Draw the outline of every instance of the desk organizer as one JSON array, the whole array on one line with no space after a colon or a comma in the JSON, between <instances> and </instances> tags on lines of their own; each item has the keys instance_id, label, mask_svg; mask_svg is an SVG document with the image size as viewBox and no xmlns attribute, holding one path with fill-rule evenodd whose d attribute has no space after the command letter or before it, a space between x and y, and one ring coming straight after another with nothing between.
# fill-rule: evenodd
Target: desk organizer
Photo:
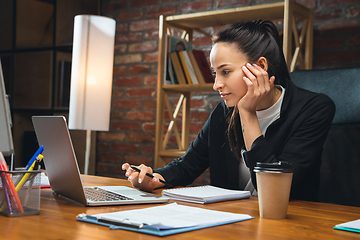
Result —
<instances>
[{"instance_id":1,"label":"desk organizer","mask_svg":"<svg viewBox=\"0 0 360 240\"><path fill-rule=\"evenodd\" d=\"M40 213L40 201L41 179L41 170L31 171L6 171L0 170L0 214L9 217L13 217L29 215L36 215Z\"/></svg>"}]
</instances>

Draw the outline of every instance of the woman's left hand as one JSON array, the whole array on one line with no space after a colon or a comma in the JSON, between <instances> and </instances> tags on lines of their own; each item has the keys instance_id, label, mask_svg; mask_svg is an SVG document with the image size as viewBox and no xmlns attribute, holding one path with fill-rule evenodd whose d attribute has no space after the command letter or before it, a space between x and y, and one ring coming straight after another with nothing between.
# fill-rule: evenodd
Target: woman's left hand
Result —
<instances>
[{"instance_id":1,"label":"woman's left hand","mask_svg":"<svg viewBox=\"0 0 360 240\"><path fill-rule=\"evenodd\" d=\"M248 88L247 92L243 98L238 102L239 111L255 112L258 108L261 101L264 97L274 86L275 77L273 76L269 78L267 71L255 64L251 65L252 64L248 63L242 67L245 76L243 78Z\"/></svg>"}]
</instances>

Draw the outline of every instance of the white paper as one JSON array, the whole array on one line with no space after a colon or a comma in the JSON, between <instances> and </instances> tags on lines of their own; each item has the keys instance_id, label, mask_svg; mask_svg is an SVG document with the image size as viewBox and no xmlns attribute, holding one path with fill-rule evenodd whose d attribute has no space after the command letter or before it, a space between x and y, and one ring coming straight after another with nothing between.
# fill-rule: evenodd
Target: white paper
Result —
<instances>
[{"instance_id":1,"label":"white paper","mask_svg":"<svg viewBox=\"0 0 360 240\"><path fill-rule=\"evenodd\" d=\"M336 225L336 227L350 228L360 230L360 219L356 220L340 224Z\"/></svg>"},{"instance_id":2,"label":"white paper","mask_svg":"<svg viewBox=\"0 0 360 240\"><path fill-rule=\"evenodd\" d=\"M226 212L210 210L199 208L180 205L174 203L161 206L132 210L109 213L99 214L92 215L95 217L100 217L120 222L126 219L132 222L138 222L145 223L154 227L158 227L160 229L166 229L179 228L220 223L239 220L238 221L250 219L253 218L246 214L238 214Z\"/></svg>"}]
</instances>

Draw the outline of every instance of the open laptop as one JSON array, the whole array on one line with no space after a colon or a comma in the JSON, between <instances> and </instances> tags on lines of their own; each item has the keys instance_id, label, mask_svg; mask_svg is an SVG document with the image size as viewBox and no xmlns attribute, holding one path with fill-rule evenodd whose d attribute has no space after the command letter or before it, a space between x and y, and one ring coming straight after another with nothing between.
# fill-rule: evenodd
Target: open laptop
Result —
<instances>
[{"instance_id":1,"label":"open laptop","mask_svg":"<svg viewBox=\"0 0 360 240\"><path fill-rule=\"evenodd\" d=\"M45 166L51 187L54 192L62 196L87 206L123 205L128 204L161 203L166 202L170 199L150 193L140 191L136 189L124 186L110 186L88 187L83 187L81 178L75 154L66 121L65 117L61 116L33 116L32 119L34 127L39 144L44 146L44 151L43 153ZM102 200L96 195L104 192L109 195L115 194L119 196L108 196Z\"/></svg>"}]
</instances>

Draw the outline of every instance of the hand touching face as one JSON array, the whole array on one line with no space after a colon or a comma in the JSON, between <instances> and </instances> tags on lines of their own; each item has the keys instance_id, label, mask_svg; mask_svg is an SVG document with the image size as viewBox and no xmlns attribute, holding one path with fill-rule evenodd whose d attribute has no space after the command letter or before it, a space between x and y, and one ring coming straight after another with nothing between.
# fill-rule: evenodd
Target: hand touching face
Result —
<instances>
[{"instance_id":1,"label":"hand touching face","mask_svg":"<svg viewBox=\"0 0 360 240\"><path fill-rule=\"evenodd\" d=\"M260 57L257 61L258 65L249 63L249 59L239 50L235 44L218 43L213 46L210 55L210 60L213 73L215 76L214 90L219 91L221 97L225 102L227 106L231 107L237 105L241 109L245 109L248 111L260 110L264 108L268 107L268 101L265 97L269 91L274 87L274 77L269 78L267 72L267 63L265 57Z\"/></svg>"}]
</instances>

